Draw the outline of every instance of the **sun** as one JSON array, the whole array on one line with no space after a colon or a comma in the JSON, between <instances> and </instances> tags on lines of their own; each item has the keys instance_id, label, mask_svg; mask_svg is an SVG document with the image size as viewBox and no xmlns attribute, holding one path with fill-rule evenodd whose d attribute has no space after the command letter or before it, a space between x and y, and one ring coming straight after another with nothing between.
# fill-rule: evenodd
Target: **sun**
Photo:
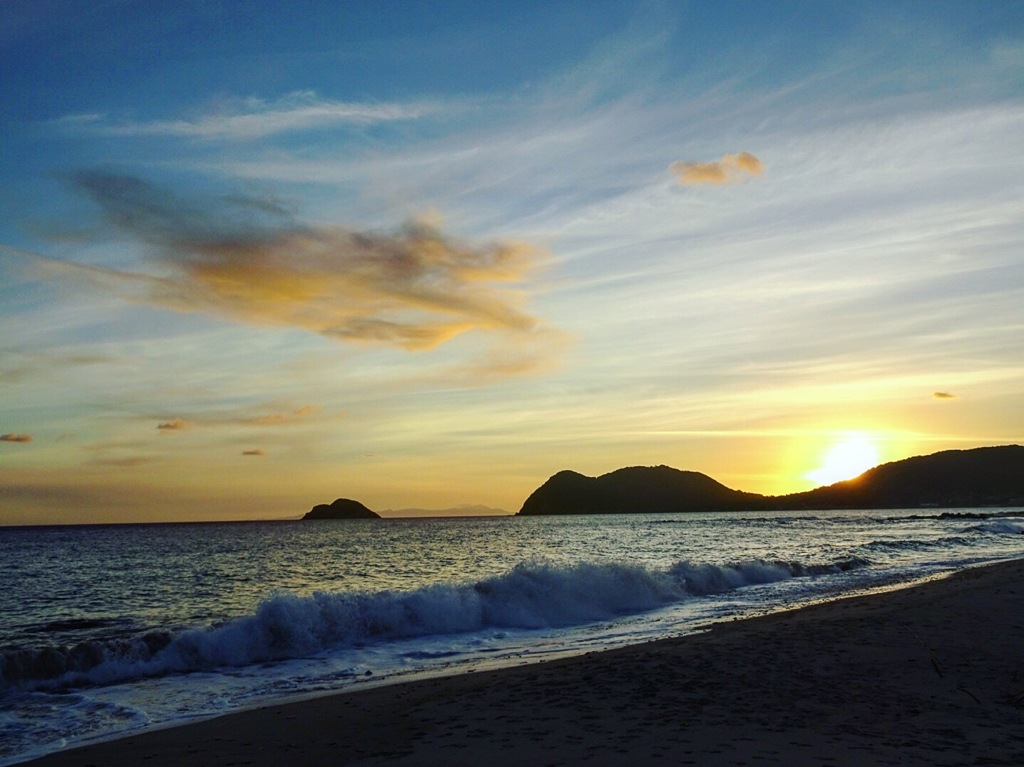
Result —
<instances>
[{"instance_id":1,"label":"sun","mask_svg":"<svg viewBox=\"0 0 1024 767\"><path fill-rule=\"evenodd\" d=\"M858 476L879 463L879 452L873 438L858 433L847 435L833 443L824 456L820 466L804 475L806 479L811 480L820 485L828 485Z\"/></svg>"}]
</instances>

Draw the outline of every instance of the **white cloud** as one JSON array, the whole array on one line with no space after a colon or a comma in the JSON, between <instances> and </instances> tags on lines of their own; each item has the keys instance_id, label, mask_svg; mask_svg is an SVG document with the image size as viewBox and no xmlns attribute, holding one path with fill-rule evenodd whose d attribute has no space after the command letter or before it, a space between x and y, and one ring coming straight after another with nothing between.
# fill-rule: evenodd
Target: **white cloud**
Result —
<instances>
[{"instance_id":1,"label":"white cloud","mask_svg":"<svg viewBox=\"0 0 1024 767\"><path fill-rule=\"evenodd\" d=\"M165 136L206 139L254 139L282 133L348 125L361 126L419 119L438 111L437 105L424 102L413 104L344 102L321 99L311 92L297 92L273 102L254 98L230 101L214 111L176 119L143 121L111 121L107 116L98 114L77 114L63 117L59 123L113 136Z\"/></svg>"}]
</instances>

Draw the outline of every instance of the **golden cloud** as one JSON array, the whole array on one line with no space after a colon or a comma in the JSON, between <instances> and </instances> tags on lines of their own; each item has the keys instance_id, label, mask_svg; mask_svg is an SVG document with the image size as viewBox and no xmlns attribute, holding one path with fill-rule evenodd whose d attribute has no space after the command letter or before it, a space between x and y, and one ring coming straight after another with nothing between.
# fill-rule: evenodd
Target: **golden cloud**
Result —
<instances>
[{"instance_id":1,"label":"golden cloud","mask_svg":"<svg viewBox=\"0 0 1024 767\"><path fill-rule=\"evenodd\" d=\"M932 394L934 399L945 400L956 399L958 395L946 392L937 391Z\"/></svg>"},{"instance_id":2,"label":"golden cloud","mask_svg":"<svg viewBox=\"0 0 1024 767\"><path fill-rule=\"evenodd\" d=\"M669 168L677 175L678 183L682 185L717 184L735 183L745 180L745 176L760 176L764 169L763 163L751 153L744 151L737 154L724 156L722 160L704 163L682 162L673 162Z\"/></svg>"},{"instance_id":3,"label":"golden cloud","mask_svg":"<svg viewBox=\"0 0 1024 767\"><path fill-rule=\"evenodd\" d=\"M539 331L527 339L508 338L500 347L496 345L474 360L458 368L455 373L461 384L475 386L488 385L502 379L543 373L553 370L567 351L571 341L569 334L558 331ZM539 338L543 338L543 344L536 343Z\"/></svg>"},{"instance_id":4,"label":"golden cloud","mask_svg":"<svg viewBox=\"0 0 1024 767\"><path fill-rule=\"evenodd\" d=\"M31 441L32 437L27 434L8 433L0 435L0 441L4 442L23 443L27 443Z\"/></svg>"},{"instance_id":5,"label":"golden cloud","mask_svg":"<svg viewBox=\"0 0 1024 767\"><path fill-rule=\"evenodd\" d=\"M264 456L265 452L261 449L253 449L251 450L244 450L242 453L243 456Z\"/></svg>"},{"instance_id":6,"label":"golden cloud","mask_svg":"<svg viewBox=\"0 0 1024 767\"><path fill-rule=\"evenodd\" d=\"M289 412L283 413L273 413L266 415L240 419L238 422L251 425L278 425L292 423L319 410L318 406L312 405L308 405Z\"/></svg>"},{"instance_id":7,"label":"golden cloud","mask_svg":"<svg viewBox=\"0 0 1024 767\"><path fill-rule=\"evenodd\" d=\"M394 346L411 351L432 349L464 333L483 330L544 344L552 333L524 309L527 278L546 261L546 253L530 245L516 242L473 244L450 238L429 222L412 221L392 232L363 232L340 226L306 226L290 220L285 212L249 198L231 197L195 204L134 177L84 171L71 178L76 188L96 201L110 223L139 240L157 248L164 274L116 271L69 264L51 264L52 268L115 287L132 299L184 312L200 312L250 324L300 328L343 342Z\"/></svg>"},{"instance_id":8,"label":"golden cloud","mask_svg":"<svg viewBox=\"0 0 1024 767\"><path fill-rule=\"evenodd\" d=\"M188 413L186 418L177 417L159 421L156 427L162 433L179 432L195 428L241 427L274 427L295 424L308 418L312 414L320 412L320 407L315 405L308 405L285 411L259 413L247 408L239 411L195 413ZM323 416L329 419L339 417L336 415ZM151 414L145 418L153 418Z\"/></svg>"}]
</instances>

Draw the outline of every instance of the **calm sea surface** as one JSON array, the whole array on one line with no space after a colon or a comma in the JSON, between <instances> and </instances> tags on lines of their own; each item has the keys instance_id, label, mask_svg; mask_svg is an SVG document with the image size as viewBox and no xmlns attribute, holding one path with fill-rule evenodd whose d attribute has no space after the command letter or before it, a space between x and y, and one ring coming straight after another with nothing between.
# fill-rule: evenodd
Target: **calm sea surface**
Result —
<instances>
[{"instance_id":1,"label":"calm sea surface","mask_svg":"<svg viewBox=\"0 0 1024 767\"><path fill-rule=\"evenodd\" d=\"M62 748L157 725L205 717L274 700L414 677L526 662L693 632L714 619L760 613L875 588L888 587L999 560L1024 557L1024 514L986 518L942 517L943 509L914 512L718 513L665 516L603 516L0 528L0 766Z\"/></svg>"}]
</instances>

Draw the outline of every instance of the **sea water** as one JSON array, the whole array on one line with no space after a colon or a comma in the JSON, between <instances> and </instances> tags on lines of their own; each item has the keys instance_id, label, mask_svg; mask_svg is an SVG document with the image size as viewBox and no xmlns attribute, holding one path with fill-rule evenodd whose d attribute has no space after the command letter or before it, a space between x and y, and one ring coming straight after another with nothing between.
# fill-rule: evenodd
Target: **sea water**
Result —
<instances>
[{"instance_id":1,"label":"sea water","mask_svg":"<svg viewBox=\"0 0 1024 767\"><path fill-rule=\"evenodd\" d=\"M691 633L717 620L753 615L934 577L971 566L1024 556L1024 511L957 510L526 517L0 528L0 765L11 764L58 749L279 700L439 674L463 673Z\"/></svg>"}]
</instances>

